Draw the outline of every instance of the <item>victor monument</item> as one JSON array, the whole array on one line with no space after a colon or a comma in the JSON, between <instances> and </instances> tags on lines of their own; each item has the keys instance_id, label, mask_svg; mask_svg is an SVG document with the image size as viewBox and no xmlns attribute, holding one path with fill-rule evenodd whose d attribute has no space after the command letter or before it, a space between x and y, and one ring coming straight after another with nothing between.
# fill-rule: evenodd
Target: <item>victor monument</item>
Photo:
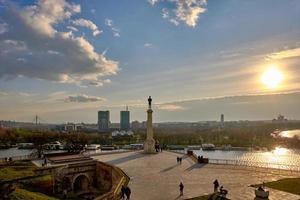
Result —
<instances>
[{"instance_id":1,"label":"victor monument","mask_svg":"<svg viewBox=\"0 0 300 200\"><path fill-rule=\"evenodd\" d=\"M151 95L150 97L149 95L148 102L147 119L147 137L144 143L144 152L147 153L155 153L155 140L153 138L153 132L152 119L152 115L153 111L151 107L152 101Z\"/></svg>"}]
</instances>

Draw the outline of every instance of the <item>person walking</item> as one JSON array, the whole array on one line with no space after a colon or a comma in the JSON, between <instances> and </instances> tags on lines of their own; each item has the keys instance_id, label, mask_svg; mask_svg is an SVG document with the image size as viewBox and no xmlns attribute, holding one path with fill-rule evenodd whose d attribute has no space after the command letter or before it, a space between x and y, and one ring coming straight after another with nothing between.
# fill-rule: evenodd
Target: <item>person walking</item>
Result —
<instances>
[{"instance_id":1,"label":"person walking","mask_svg":"<svg viewBox=\"0 0 300 200\"><path fill-rule=\"evenodd\" d=\"M122 186L121 191L121 199L124 200L125 198L125 188L126 187Z\"/></svg>"},{"instance_id":2,"label":"person walking","mask_svg":"<svg viewBox=\"0 0 300 200\"><path fill-rule=\"evenodd\" d=\"M125 190L126 200L130 200L131 190L129 187L126 187Z\"/></svg>"},{"instance_id":3,"label":"person walking","mask_svg":"<svg viewBox=\"0 0 300 200\"><path fill-rule=\"evenodd\" d=\"M214 188L214 192L217 192L219 187L219 183L217 179L213 182Z\"/></svg>"},{"instance_id":4,"label":"person walking","mask_svg":"<svg viewBox=\"0 0 300 200\"><path fill-rule=\"evenodd\" d=\"M183 192L184 186L182 182L180 182L179 186L180 192L180 196L183 196Z\"/></svg>"}]
</instances>

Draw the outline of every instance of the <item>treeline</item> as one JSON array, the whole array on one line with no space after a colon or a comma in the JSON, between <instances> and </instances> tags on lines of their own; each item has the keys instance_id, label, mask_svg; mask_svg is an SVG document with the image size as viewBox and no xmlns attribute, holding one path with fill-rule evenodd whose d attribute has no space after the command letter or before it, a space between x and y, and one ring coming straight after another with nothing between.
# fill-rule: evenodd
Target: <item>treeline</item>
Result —
<instances>
[{"instance_id":1,"label":"treeline","mask_svg":"<svg viewBox=\"0 0 300 200\"><path fill-rule=\"evenodd\" d=\"M154 128L154 136L162 145L199 145L205 143L212 143L218 146L227 145L229 144L233 146L244 147L255 147L255 146L272 148L277 145L300 149L300 141L298 137L290 138L275 138L269 135L275 130L278 129L282 130L289 129L300 129L300 123L295 123L273 124L259 124L258 125L234 127L235 126L220 128L201 128L197 127L185 128L174 128L170 127L166 128ZM0 143L5 144L14 144L24 142L28 142L33 143L37 146L56 141L62 142L66 144L82 145L87 144L109 144L124 145L134 143L142 143L146 137L146 131L142 130L136 133L132 136L127 135L123 136L112 137L110 133L63 133L32 130L20 129L0 129Z\"/></svg>"}]
</instances>

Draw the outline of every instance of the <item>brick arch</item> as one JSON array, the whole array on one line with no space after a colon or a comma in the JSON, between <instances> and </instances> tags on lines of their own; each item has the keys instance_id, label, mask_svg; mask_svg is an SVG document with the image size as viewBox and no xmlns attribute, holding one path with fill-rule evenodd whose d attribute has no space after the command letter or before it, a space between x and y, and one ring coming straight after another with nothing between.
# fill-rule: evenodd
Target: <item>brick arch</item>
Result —
<instances>
[{"instance_id":1,"label":"brick arch","mask_svg":"<svg viewBox=\"0 0 300 200\"><path fill-rule=\"evenodd\" d=\"M75 193L76 192L88 191L91 184L92 184L91 179L87 173L80 173L73 177L72 185L72 189Z\"/></svg>"}]
</instances>

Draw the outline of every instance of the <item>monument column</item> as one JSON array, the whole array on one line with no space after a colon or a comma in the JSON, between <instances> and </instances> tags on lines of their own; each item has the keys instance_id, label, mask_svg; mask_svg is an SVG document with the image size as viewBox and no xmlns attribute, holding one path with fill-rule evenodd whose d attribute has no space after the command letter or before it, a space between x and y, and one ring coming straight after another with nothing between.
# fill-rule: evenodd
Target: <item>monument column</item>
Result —
<instances>
[{"instance_id":1,"label":"monument column","mask_svg":"<svg viewBox=\"0 0 300 200\"><path fill-rule=\"evenodd\" d=\"M144 143L144 152L147 153L155 153L155 140L153 138L153 132L152 119L152 115L153 111L151 107L152 100L151 96L149 96L148 101L147 119L147 135L146 139Z\"/></svg>"}]
</instances>

